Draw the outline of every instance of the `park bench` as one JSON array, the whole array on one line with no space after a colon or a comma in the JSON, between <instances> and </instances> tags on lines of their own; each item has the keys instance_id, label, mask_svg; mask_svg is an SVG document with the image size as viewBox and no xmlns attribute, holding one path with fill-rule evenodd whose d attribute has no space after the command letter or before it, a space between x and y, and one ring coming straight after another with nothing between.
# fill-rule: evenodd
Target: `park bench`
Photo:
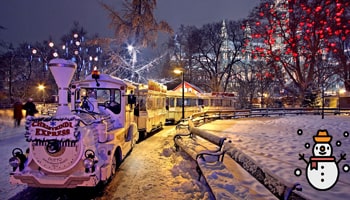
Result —
<instances>
[{"instance_id":1,"label":"park bench","mask_svg":"<svg viewBox=\"0 0 350 200\"><path fill-rule=\"evenodd\" d=\"M224 164L223 161L225 153L224 145L229 142L226 138L217 136L210 133L206 131L201 130L195 127L192 121L185 125L180 124L175 128L178 130L185 130L185 132L179 133L174 136L174 144L177 152L180 148L195 161L197 165L196 169L199 175L197 180L200 180L202 176L208 185L212 193L216 199L242 199L234 192L237 190L237 186L233 184L232 179L234 179L234 175L230 171ZM204 140L214 145L210 147L216 146L216 149L210 150L208 146L203 145L200 140Z\"/></svg>"},{"instance_id":2,"label":"park bench","mask_svg":"<svg viewBox=\"0 0 350 200\"><path fill-rule=\"evenodd\" d=\"M200 129L194 127L194 123L190 120L189 119L188 123L184 123L184 122L177 125L176 128L177 133L174 137L173 139L174 141L174 145L177 152L180 148L184 151L194 160L196 160L197 155L200 151L207 150L208 150L208 145L203 144L202 140L205 140L211 144L209 146L213 147L213 143L215 146L216 144L217 150L212 150L212 152L220 152L226 138L222 138L211 134L210 133L205 131L201 131Z\"/></svg>"},{"instance_id":3,"label":"park bench","mask_svg":"<svg viewBox=\"0 0 350 200\"><path fill-rule=\"evenodd\" d=\"M185 124L180 124L175 128L180 132L174 136L174 144L177 152L180 148L197 163L198 180L200 180L202 176L210 189L215 199L242 199L246 197L240 197L239 191L248 189L234 182L236 182L232 168L230 170L224 163L224 156L241 166L242 169L235 168L234 170L244 170L247 172L259 182L276 197L280 199L304 199L293 191L297 190L301 192L301 186L296 183L290 183L282 181L267 170L262 168L251 158L235 148L227 138L216 136L207 131L194 127L194 123L190 120ZM199 141L204 140L213 144L216 149L212 150ZM251 169L257 169L254 171Z\"/></svg>"}]
</instances>

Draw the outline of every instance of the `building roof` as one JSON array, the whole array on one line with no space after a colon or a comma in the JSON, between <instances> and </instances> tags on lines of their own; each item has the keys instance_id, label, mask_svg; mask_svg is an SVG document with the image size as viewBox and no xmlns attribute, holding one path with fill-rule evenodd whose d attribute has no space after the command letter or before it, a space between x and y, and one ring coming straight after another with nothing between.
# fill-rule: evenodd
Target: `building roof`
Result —
<instances>
[{"instance_id":1,"label":"building roof","mask_svg":"<svg viewBox=\"0 0 350 200\"><path fill-rule=\"evenodd\" d=\"M184 81L185 88L185 92L186 91L193 93L203 93L203 90L202 90L196 86L187 82L188 81ZM173 91L177 91L177 90L181 91L182 87L182 83L181 83L173 89Z\"/></svg>"}]
</instances>

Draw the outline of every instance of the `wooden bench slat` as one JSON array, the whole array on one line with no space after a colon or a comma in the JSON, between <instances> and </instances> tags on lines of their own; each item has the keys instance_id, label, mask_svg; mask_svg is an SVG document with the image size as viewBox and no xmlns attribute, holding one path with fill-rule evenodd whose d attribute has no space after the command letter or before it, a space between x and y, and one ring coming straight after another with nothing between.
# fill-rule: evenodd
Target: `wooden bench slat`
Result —
<instances>
[{"instance_id":1,"label":"wooden bench slat","mask_svg":"<svg viewBox=\"0 0 350 200\"><path fill-rule=\"evenodd\" d=\"M233 184L233 181L234 177L230 171L224 166L222 162L218 161L214 162L207 162L199 158L197 160L198 167L199 165L201 172L205 175L202 177L204 177L216 199L225 200L229 200L242 199L235 192L237 187Z\"/></svg>"}]
</instances>

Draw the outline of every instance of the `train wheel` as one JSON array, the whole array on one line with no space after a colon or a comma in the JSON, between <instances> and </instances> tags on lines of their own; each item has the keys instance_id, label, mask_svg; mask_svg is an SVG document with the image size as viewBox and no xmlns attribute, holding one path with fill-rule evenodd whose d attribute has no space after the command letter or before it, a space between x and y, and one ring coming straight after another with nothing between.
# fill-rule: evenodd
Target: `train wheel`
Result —
<instances>
[{"instance_id":1,"label":"train wheel","mask_svg":"<svg viewBox=\"0 0 350 200\"><path fill-rule=\"evenodd\" d=\"M146 133L147 135L146 131L139 131L139 135L138 144L140 142L146 138Z\"/></svg>"},{"instance_id":2,"label":"train wheel","mask_svg":"<svg viewBox=\"0 0 350 200\"><path fill-rule=\"evenodd\" d=\"M114 155L112 160L111 173L111 178L113 178L115 176L117 168L117 160L116 155Z\"/></svg>"},{"instance_id":3,"label":"train wheel","mask_svg":"<svg viewBox=\"0 0 350 200\"><path fill-rule=\"evenodd\" d=\"M113 177L116 174L117 170L120 166L122 161L121 154L121 153L120 149L117 149L113 157L112 162L111 173Z\"/></svg>"}]
</instances>

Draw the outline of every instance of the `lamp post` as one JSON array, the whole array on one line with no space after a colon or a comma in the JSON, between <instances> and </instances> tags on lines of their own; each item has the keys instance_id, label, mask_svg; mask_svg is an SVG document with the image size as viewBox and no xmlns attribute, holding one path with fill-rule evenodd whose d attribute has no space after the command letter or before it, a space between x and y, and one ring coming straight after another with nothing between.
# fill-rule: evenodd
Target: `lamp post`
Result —
<instances>
[{"instance_id":1,"label":"lamp post","mask_svg":"<svg viewBox=\"0 0 350 200\"><path fill-rule=\"evenodd\" d=\"M44 105L45 105L45 95L44 97L45 86L43 84L39 84L38 87L38 89L42 91L42 97Z\"/></svg>"},{"instance_id":2,"label":"lamp post","mask_svg":"<svg viewBox=\"0 0 350 200\"><path fill-rule=\"evenodd\" d=\"M173 71L175 72L174 73L183 75L182 76L182 119L186 118L185 117L184 104L184 92L185 88L184 79L184 71L177 69Z\"/></svg>"}]
</instances>

